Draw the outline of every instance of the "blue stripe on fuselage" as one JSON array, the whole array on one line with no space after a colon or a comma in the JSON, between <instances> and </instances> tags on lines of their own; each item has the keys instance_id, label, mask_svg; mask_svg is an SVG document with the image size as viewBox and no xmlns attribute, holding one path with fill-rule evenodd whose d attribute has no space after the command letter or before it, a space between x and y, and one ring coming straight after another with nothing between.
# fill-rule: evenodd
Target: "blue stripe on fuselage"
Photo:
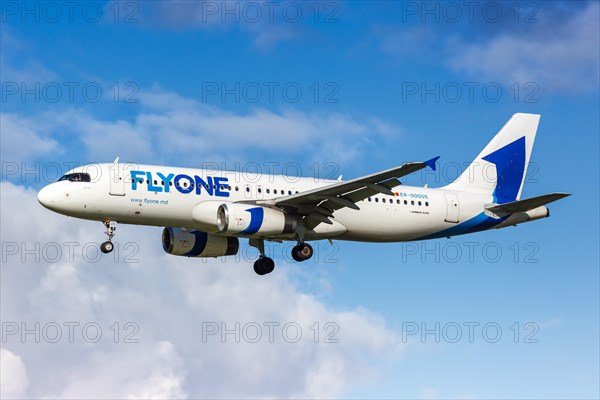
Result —
<instances>
[{"instance_id":1,"label":"blue stripe on fuselage","mask_svg":"<svg viewBox=\"0 0 600 400\"><path fill-rule=\"evenodd\" d=\"M487 216L483 212L464 222L444 230L414 239L415 240L421 240L430 239L453 236L476 232L489 229L504 221L508 216L497 219Z\"/></svg>"}]
</instances>

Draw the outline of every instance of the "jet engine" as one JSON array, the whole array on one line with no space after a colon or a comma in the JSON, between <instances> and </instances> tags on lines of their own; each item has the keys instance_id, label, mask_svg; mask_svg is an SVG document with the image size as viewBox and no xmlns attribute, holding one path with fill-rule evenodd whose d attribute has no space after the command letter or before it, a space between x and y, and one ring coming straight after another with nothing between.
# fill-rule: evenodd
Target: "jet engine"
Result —
<instances>
[{"instance_id":1,"label":"jet engine","mask_svg":"<svg viewBox=\"0 0 600 400\"><path fill-rule=\"evenodd\" d=\"M296 227L296 217L277 209L270 208L240 203L224 203L219 206L216 217L216 226L219 232L225 234L245 236L251 236L257 234L261 236L266 236L286 234L290 234L294 232Z\"/></svg>"},{"instance_id":2,"label":"jet engine","mask_svg":"<svg viewBox=\"0 0 600 400\"><path fill-rule=\"evenodd\" d=\"M179 228L166 227L163 231L162 236L162 245L165 252L173 255L193 257L216 257L232 255L236 255L239 248L239 239L232 237L220 236L196 230L186 230Z\"/></svg>"},{"instance_id":3,"label":"jet engine","mask_svg":"<svg viewBox=\"0 0 600 400\"><path fill-rule=\"evenodd\" d=\"M250 236L254 235L265 236L273 236L285 234L294 234L297 221L295 216L285 213L279 209L264 207L250 204L226 202L206 201L196 205L192 211L192 218L196 226L200 229L211 233L241 236Z\"/></svg>"}]
</instances>

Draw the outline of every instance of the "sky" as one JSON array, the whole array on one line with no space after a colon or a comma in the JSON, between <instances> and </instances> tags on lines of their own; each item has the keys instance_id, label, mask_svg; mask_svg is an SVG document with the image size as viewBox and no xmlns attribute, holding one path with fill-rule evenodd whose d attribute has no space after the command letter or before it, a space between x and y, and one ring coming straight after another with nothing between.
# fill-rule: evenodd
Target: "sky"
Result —
<instances>
[{"instance_id":1,"label":"sky","mask_svg":"<svg viewBox=\"0 0 600 400\"><path fill-rule=\"evenodd\" d=\"M599 259L600 5L596 2L459 2L313 1L231 2L157 0L109 2L2 1L0 46L1 222L0 319L2 323L1 358L1 398L526 398L599 398ZM277 266L273 273L260 277L251 270L258 253L243 241L240 255L222 259L192 259L165 254L160 243L162 228L119 225L113 254L101 256L96 246L105 240L101 223L64 217L39 206L36 192L74 166L116 159L130 162L327 178L352 178L411 162L441 156L437 171L420 171L402 180L407 185L438 187L451 182L516 111L542 115L522 196L526 198L562 190L573 195L549 206L552 217L519 226L448 239L406 243L314 242L315 256L301 265L290 260L291 243L266 245Z\"/></svg>"}]
</instances>

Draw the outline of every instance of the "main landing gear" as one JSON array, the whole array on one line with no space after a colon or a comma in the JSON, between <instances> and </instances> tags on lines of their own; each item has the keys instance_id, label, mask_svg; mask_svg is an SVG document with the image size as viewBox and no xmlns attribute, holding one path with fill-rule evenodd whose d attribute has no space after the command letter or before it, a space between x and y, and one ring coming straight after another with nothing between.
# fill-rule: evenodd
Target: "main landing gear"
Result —
<instances>
[{"instance_id":1,"label":"main landing gear","mask_svg":"<svg viewBox=\"0 0 600 400\"><path fill-rule=\"evenodd\" d=\"M104 253L106 254L112 252L114 248L114 246L112 242L112 239L115 235L116 225L117 225L116 221L103 221L104 224L106 228L105 234L107 235L108 240L106 241L100 245L100 250Z\"/></svg>"},{"instance_id":2,"label":"main landing gear","mask_svg":"<svg viewBox=\"0 0 600 400\"><path fill-rule=\"evenodd\" d=\"M265 255L264 243L264 239L249 239L249 245L258 249L260 253L259 259L255 261L254 266L254 270L256 274L261 275L265 275L270 273L275 269L275 264L273 260Z\"/></svg>"},{"instance_id":3,"label":"main landing gear","mask_svg":"<svg viewBox=\"0 0 600 400\"><path fill-rule=\"evenodd\" d=\"M305 230L303 224L298 224L296 232L297 245L292 248L291 255L294 260L298 262L302 262L308 260L313 256L314 252L312 246L304 242L304 238Z\"/></svg>"},{"instance_id":4,"label":"main landing gear","mask_svg":"<svg viewBox=\"0 0 600 400\"><path fill-rule=\"evenodd\" d=\"M312 257L314 252L312 246L307 243L300 242L292 248L291 254L293 259L298 262L306 261Z\"/></svg>"},{"instance_id":5,"label":"main landing gear","mask_svg":"<svg viewBox=\"0 0 600 400\"><path fill-rule=\"evenodd\" d=\"M275 264L273 260L265 255L264 244L264 239L250 239L249 242L250 246L257 248L260 253L259 259L254 262L254 271L259 275L265 275L270 273L274 270ZM307 243L299 242L292 250L291 254L293 259L298 262L306 261L312 257L314 253L312 246Z\"/></svg>"}]
</instances>

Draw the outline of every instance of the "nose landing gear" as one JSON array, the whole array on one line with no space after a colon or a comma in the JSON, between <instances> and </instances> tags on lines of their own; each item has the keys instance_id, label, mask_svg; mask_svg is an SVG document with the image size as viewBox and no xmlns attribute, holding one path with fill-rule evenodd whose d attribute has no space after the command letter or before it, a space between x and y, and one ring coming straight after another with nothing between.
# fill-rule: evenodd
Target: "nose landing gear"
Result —
<instances>
[{"instance_id":1,"label":"nose landing gear","mask_svg":"<svg viewBox=\"0 0 600 400\"><path fill-rule=\"evenodd\" d=\"M112 242L112 239L115 235L114 231L115 232L117 224L116 221L103 221L104 224L106 228L105 234L107 235L108 240L101 244L100 246L100 250L104 253L106 254L112 252L114 248L114 246Z\"/></svg>"}]
</instances>

